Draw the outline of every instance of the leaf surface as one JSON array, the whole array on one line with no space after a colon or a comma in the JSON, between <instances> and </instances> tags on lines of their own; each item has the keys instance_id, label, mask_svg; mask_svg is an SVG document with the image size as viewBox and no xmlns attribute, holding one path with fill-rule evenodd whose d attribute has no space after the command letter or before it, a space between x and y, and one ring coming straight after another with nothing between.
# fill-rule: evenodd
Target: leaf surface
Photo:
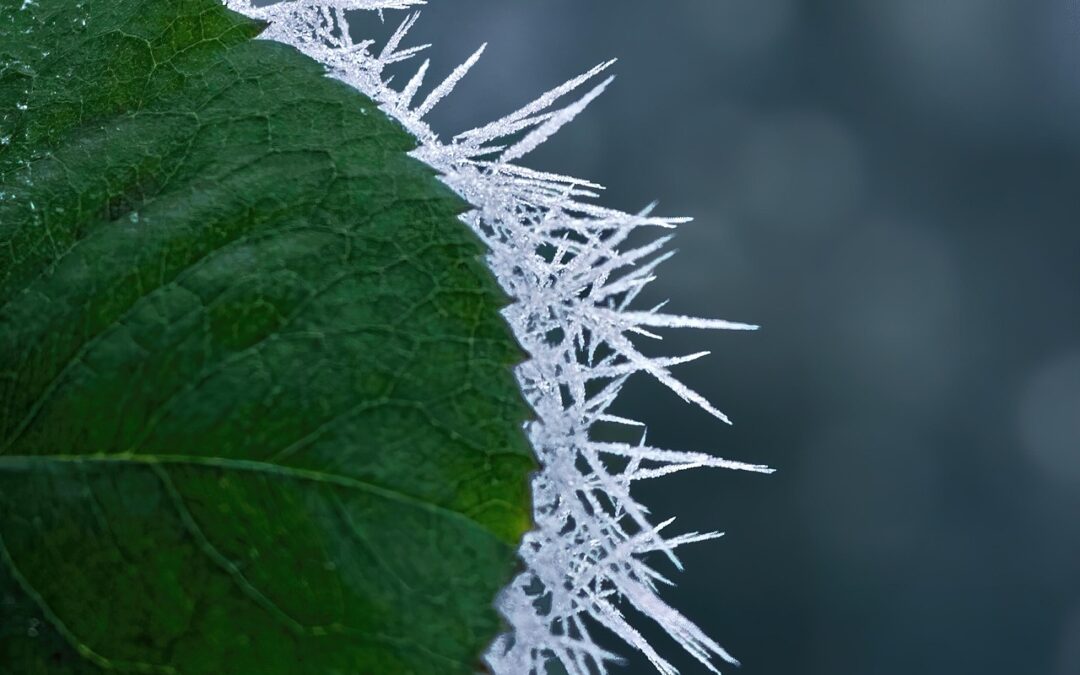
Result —
<instances>
[{"instance_id":1,"label":"leaf surface","mask_svg":"<svg viewBox=\"0 0 1080 675\"><path fill-rule=\"evenodd\" d=\"M516 542L528 526L528 475L534 465L521 428L527 412L509 369L522 356L497 311L507 302L483 265L481 245L457 217L466 206L408 153L415 141L362 95L324 76L321 67L288 47L255 39L261 27L224 9L216 0L0 0L0 672L26 674L129 672L185 675L469 673L499 626L492 600L514 571Z\"/></svg>"}]
</instances>

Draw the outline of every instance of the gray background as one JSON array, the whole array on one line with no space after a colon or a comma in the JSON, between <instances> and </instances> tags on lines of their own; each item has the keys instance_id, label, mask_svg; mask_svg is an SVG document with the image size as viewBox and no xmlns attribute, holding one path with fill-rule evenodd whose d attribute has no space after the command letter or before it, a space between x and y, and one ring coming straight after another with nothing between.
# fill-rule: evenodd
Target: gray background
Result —
<instances>
[{"instance_id":1,"label":"gray background","mask_svg":"<svg viewBox=\"0 0 1080 675\"><path fill-rule=\"evenodd\" d=\"M492 43L483 61L433 118L449 134L510 111L534 95L611 56L620 57L617 83L587 114L532 157L532 165L593 178L610 187L604 202L633 210L658 197L665 214L697 217L675 240L680 251L644 300L672 299L672 311L762 323L759 334L673 332L662 346L674 354L711 348L715 355L681 370L682 377L735 418L726 428L648 381L633 384L620 410L649 420L654 443L771 464L780 471L772 477L701 471L653 482L640 491L659 519L678 513L681 531L720 528L727 537L685 550L687 569L667 596L745 662L745 675L947 675L986 674L1077 675L1080 671L1080 193L1080 16L1067 0L438 0L425 11L413 41L434 42L435 78L443 76L484 40ZM627 674L652 672L633 655ZM705 672L675 655L685 673ZM656 636L665 654L678 651Z\"/></svg>"}]
</instances>

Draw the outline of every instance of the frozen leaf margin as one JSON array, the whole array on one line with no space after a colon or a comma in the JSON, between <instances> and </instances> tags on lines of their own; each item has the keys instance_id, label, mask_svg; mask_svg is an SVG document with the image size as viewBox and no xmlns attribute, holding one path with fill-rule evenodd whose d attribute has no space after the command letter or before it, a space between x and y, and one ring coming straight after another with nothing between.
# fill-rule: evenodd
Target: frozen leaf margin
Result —
<instances>
[{"instance_id":1,"label":"frozen leaf margin","mask_svg":"<svg viewBox=\"0 0 1080 675\"><path fill-rule=\"evenodd\" d=\"M538 417L528 424L528 434L542 467L533 480L535 528L524 538L519 552L527 567L500 596L497 605L511 626L490 648L485 659L496 675L544 675L548 661L557 661L572 675L603 673L618 657L595 642L588 625L597 622L643 653L661 674L674 675L677 671L627 620L619 606L623 601L655 621L696 660L715 673L717 660L738 663L726 650L658 596L658 585L672 583L644 559L657 551L681 569L674 550L681 545L719 537L720 533L689 533L665 538L663 530L672 520L653 525L646 509L630 494L633 482L693 468L714 467L769 473L768 467L721 459L705 453L666 450L647 445L593 441L589 430L600 421L640 427L644 424L608 412L625 382L633 373L649 374L682 398L727 423L726 415L670 374L671 367L704 357L707 352L671 357L648 357L636 348L630 336L657 338L657 328L754 330L753 325L661 313L661 306L639 311L630 306L671 253L663 250L671 237L663 235L644 245L622 247L634 231L645 228L671 229L689 219L653 217L651 206L638 213L625 213L595 204L601 185L569 176L531 170L516 163L568 123L608 86L612 78L600 79L613 62L606 62L551 90L516 112L443 142L424 119L481 57L483 46L421 98L429 61L424 59L404 85L393 89L386 68L416 57L426 46L401 46L419 15L412 12L379 50L372 40L355 40L349 22L353 10L401 10L424 4L423 0L288 0L258 7L249 0L225 0L231 8L269 23L262 37L291 45L325 65L329 75L367 94L420 141L412 155L439 171L444 181L475 208L461 217L491 250L487 261L506 292L516 300L504 314L530 358L516 370L517 379Z\"/></svg>"},{"instance_id":2,"label":"frozen leaf margin","mask_svg":"<svg viewBox=\"0 0 1080 675\"><path fill-rule=\"evenodd\" d=\"M265 27L210 0L0 0L0 672L7 674L320 675L336 673L469 675L503 623L492 601L520 567L516 550L531 521L530 476L537 466L522 425L531 415L510 369L524 355L499 312L509 301L482 260L483 245L457 217L469 206L408 154L416 140L356 90L324 76L325 68L290 47L254 38Z\"/></svg>"}]
</instances>

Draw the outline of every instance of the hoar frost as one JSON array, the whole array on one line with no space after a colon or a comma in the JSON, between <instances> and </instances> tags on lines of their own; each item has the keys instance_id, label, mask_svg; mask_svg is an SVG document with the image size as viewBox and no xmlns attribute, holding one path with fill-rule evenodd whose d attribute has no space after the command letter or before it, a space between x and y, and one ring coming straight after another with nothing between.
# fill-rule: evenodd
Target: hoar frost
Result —
<instances>
[{"instance_id":1,"label":"hoar frost","mask_svg":"<svg viewBox=\"0 0 1080 675\"><path fill-rule=\"evenodd\" d=\"M641 443L630 444L593 441L589 429L598 422L644 426L608 412L627 379L636 372L651 375L681 397L726 422L724 414L672 376L671 367L703 357L707 352L667 358L645 357L630 337L658 338L656 328L754 329L751 325L631 309L632 303L670 253L664 253L667 235L641 246L624 246L630 234L642 228L670 229L687 219L654 217L650 207L639 213L624 213L595 204L601 186L581 179L528 169L515 163L567 124L609 85L611 78L601 79L612 63L604 63L544 94L516 112L442 142L423 119L479 60L483 46L422 97L429 61L423 60L404 84L394 89L384 72L390 65L415 58L426 46L401 46L419 14L410 14L380 49L370 40L355 41L348 25L356 10L400 10L423 4L423 0L294 0L267 4L248 0L224 0L232 8L270 24L261 37L289 44L325 65L330 76L356 87L407 128L420 142L412 155L428 164L475 209L461 217L490 249L488 264L514 303L505 310L506 319L531 358L515 370L525 396L538 415L526 428L542 469L533 478L535 528L525 536L519 552L527 567L496 601L509 626L484 656L495 675L545 675L547 662L558 661L572 675L603 673L619 657L596 644L589 626L601 625L644 654L661 674L673 675L677 672L627 620L621 608L628 605L656 622L692 656L714 673L717 659L737 661L684 616L660 599L657 585L671 583L644 558L658 551L679 569L676 547L721 536L717 533L664 536L670 521L651 524L647 510L630 495L633 482L700 466L768 472L768 468L720 459L708 454L666 450Z\"/></svg>"}]
</instances>

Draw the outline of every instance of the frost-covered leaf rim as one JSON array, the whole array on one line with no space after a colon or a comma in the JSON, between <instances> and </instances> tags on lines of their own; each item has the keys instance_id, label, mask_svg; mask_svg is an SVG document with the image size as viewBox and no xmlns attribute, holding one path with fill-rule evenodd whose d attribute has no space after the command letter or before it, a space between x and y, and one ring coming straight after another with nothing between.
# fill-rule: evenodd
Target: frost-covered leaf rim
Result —
<instances>
[{"instance_id":1,"label":"frost-covered leaf rim","mask_svg":"<svg viewBox=\"0 0 1080 675\"><path fill-rule=\"evenodd\" d=\"M225 0L230 7L270 24L263 37L289 44L326 65L328 74L357 88L408 129L420 142L413 155L439 171L445 183L476 208L462 217L489 248L488 263L506 292L516 300L504 313L530 359L516 370L517 379L538 416L526 429L542 467L533 480L535 528L525 536L519 552L527 567L501 595L497 604L511 627L489 650L485 659L496 675L544 675L548 661L558 661L572 675L603 673L619 657L599 645L589 631L590 622L601 624L645 656L664 675L678 672L623 615L624 602L655 621L699 663L717 673L716 660L738 663L726 650L658 596L658 585L672 583L644 558L659 551L678 569L682 567L673 550L682 545L719 537L719 533L663 535L672 519L653 525L646 508L630 494L633 482L704 466L768 473L767 467L722 459L706 453L660 449L646 444L609 443L592 440L590 428L603 422L644 427L643 423L609 413L626 379L635 373L649 374L686 401L729 423L721 411L673 376L670 368L704 357L707 352L670 357L648 357L631 341L632 336L659 339L656 328L753 330L757 326L632 308L632 303L671 253L663 250L671 237L663 235L644 245L621 248L633 232L645 228L668 230L689 219L654 217L651 206L632 214L596 204L601 185L573 177L528 169L516 163L568 123L610 84L612 77L601 78L613 63L605 62L547 92L517 111L443 142L424 119L478 61L484 45L422 96L430 61L423 60L404 84L392 87L387 67L416 58L426 45L407 47L402 42L420 14L408 14L384 45L354 38L349 23L353 10L402 10L425 4L423 0L288 0L258 7L249 0Z\"/></svg>"}]
</instances>

